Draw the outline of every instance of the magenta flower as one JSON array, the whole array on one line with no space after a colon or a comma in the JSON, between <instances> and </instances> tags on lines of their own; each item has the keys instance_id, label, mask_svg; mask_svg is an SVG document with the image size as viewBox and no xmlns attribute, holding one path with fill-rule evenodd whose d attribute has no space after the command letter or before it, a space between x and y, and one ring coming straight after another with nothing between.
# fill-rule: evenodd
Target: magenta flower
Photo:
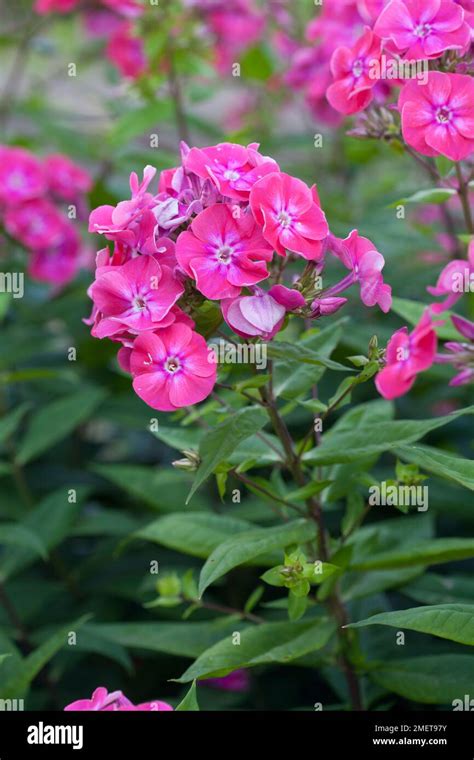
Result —
<instances>
[{"instance_id":1,"label":"magenta flower","mask_svg":"<svg viewBox=\"0 0 474 760\"><path fill-rule=\"evenodd\" d=\"M81 194L89 192L92 186L92 179L88 172L76 164L66 156L59 154L48 155L44 162L45 172L49 190L59 198L69 201L74 201Z\"/></svg>"},{"instance_id":2,"label":"magenta flower","mask_svg":"<svg viewBox=\"0 0 474 760\"><path fill-rule=\"evenodd\" d=\"M226 322L234 332L245 338L260 337L270 341L282 326L286 313L285 307L280 304L268 293L258 289L256 293L252 295L223 300L221 304L222 313Z\"/></svg>"},{"instance_id":3,"label":"magenta flower","mask_svg":"<svg viewBox=\"0 0 474 760\"><path fill-rule=\"evenodd\" d=\"M464 18L464 12L461 6L452 0L391 0L381 13L374 26L374 33L379 37L392 42L397 52L402 53L406 59L417 60L437 58L446 50L455 49L464 52L470 44L470 29Z\"/></svg>"},{"instance_id":4,"label":"magenta flower","mask_svg":"<svg viewBox=\"0 0 474 760\"><path fill-rule=\"evenodd\" d=\"M40 196L46 192L47 184L45 173L41 163L29 152L21 148L13 148L5 146L0 146L0 204L9 205L15 205Z\"/></svg>"},{"instance_id":5,"label":"magenta flower","mask_svg":"<svg viewBox=\"0 0 474 760\"><path fill-rule=\"evenodd\" d=\"M45 14L53 12L64 13L68 13L80 4L80 0L36 0L34 8L35 11L40 14Z\"/></svg>"},{"instance_id":6,"label":"magenta flower","mask_svg":"<svg viewBox=\"0 0 474 760\"><path fill-rule=\"evenodd\" d=\"M344 280L324 292L323 299L325 300L341 292L355 282L359 283L362 303L369 307L378 305L384 313L390 311L392 300L391 287L383 282L382 270L385 264L384 257L376 249L374 244L368 239L359 235L357 230L352 230L348 237L342 240L332 237L331 242L332 251L351 272Z\"/></svg>"},{"instance_id":7,"label":"magenta flower","mask_svg":"<svg viewBox=\"0 0 474 760\"><path fill-rule=\"evenodd\" d=\"M99 269L99 274L89 290L89 294L101 315L100 319L93 329L93 335L100 338L109 337L125 330L138 334L143 331L155 329L157 323L166 318L170 310L184 291L182 284L175 278L170 268L160 264L151 256L139 256L120 266L106 267Z\"/></svg>"},{"instance_id":8,"label":"magenta flower","mask_svg":"<svg viewBox=\"0 0 474 760\"><path fill-rule=\"evenodd\" d=\"M239 295L242 287L256 284L268 276L266 264L272 257L272 250L263 237L251 215L236 208L237 214L230 206L219 204L204 210L193 220L189 231L182 232L177 239L176 248L176 255L178 262L187 275L196 280L197 289L209 299L231 298Z\"/></svg>"},{"instance_id":9,"label":"magenta flower","mask_svg":"<svg viewBox=\"0 0 474 760\"><path fill-rule=\"evenodd\" d=\"M306 302L304 296L297 290L278 284L271 287L269 293L272 297L288 311L293 311L304 307Z\"/></svg>"},{"instance_id":10,"label":"magenta flower","mask_svg":"<svg viewBox=\"0 0 474 760\"><path fill-rule=\"evenodd\" d=\"M401 91L398 104L401 115L403 136L406 142L417 151L428 156L443 155L454 161L461 161L474 151L474 82L470 76L429 71L427 84L421 84L413 80L404 85Z\"/></svg>"},{"instance_id":11,"label":"magenta flower","mask_svg":"<svg viewBox=\"0 0 474 760\"><path fill-rule=\"evenodd\" d=\"M386 366L376 375L375 382L378 391L385 399L394 399L407 393L414 384L417 374L429 368L435 360L437 345L437 336L434 328L437 323L433 323L428 308L411 334L405 326L393 334L386 348L385 360Z\"/></svg>"},{"instance_id":12,"label":"magenta flower","mask_svg":"<svg viewBox=\"0 0 474 760\"><path fill-rule=\"evenodd\" d=\"M279 171L279 167L273 159L262 156L258 151L259 143L253 143L245 147L237 144L227 143L222 143L204 149L192 148L184 159L183 164L186 171L191 172L203 179L210 179L222 195L228 198L239 200L248 200L250 190L259 179L271 172Z\"/></svg>"},{"instance_id":13,"label":"magenta flower","mask_svg":"<svg viewBox=\"0 0 474 760\"><path fill-rule=\"evenodd\" d=\"M7 209L4 218L5 227L9 233L28 248L35 250L50 248L58 244L63 236L67 221L55 205L45 198L38 198Z\"/></svg>"},{"instance_id":14,"label":"magenta flower","mask_svg":"<svg viewBox=\"0 0 474 760\"><path fill-rule=\"evenodd\" d=\"M134 34L133 26L129 23L125 21L111 36L108 41L106 49L106 54L108 58L118 69L122 76L132 79L136 79L142 75L147 71L148 65L142 39Z\"/></svg>"},{"instance_id":15,"label":"magenta flower","mask_svg":"<svg viewBox=\"0 0 474 760\"><path fill-rule=\"evenodd\" d=\"M352 48L343 46L336 49L331 59L331 71L335 82L327 89L327 99L334 109L344 114L353 114L366 108L372 100L373 96L372 89L377 82L374 73L373 65L381 58L381 42L367 26L363 34Z\"/></svg>"},{"instance_id":16,"label":"magenta flower","mask_svg":"<svg viewBox=\"0 0 474 760\"><path fill-rule=\"evenodd\" d=\"M262 178L252 189L250 196L250 207L257 222L263 229L263 236L275 249L281 255L285 255L286 250L297 253L309 260L321 259L323 252L322 242L329 232L325 216L320 206L315 187L310 189L304 182L287 174L274 172Z\"/></svg>"},{"instance_id":17,"label":"magenta flower","mask_svg":"<svg viewBox=\"0 0 474 760\"><path fill-rule=\"evenodd\" d=\"M452 315L451 320L454 326L464 340L447 342L443 347L450 352L447 354L437 354L435 359L436 363L448 363L453 365L457 369L457 374L450 381L450 386L464 385L469 383L474 382L474 323L462 317Z\"/></svg>"},{"instance_id":18,"label":"magenta flower","mask_svg":"<svg viewBox=\"0 0 474 760\"><path fill-rule=\"evenodd\" d=\"M78 234L72 225L65 225L62 236L54 246L34 251L28 266L28 272L32 278L41 282L46 282L58 287L62 287L73 279L82 262L82 255L81 242Z\"/></svg>"},{"instance_id":19,"label":"magenta flower","mask_svg":"<svg viewBox=\"0 0 474 760\"><path fill-rule=\"evenodd\" d=\"M156 701L134 705L119 691L108 693L106 688L102 687L98 687L93 693L91 699L84 699L78 700L66 706L63 711L166 711L171 711L173 708L167 703L160 701Z\"/></svg>"},{"instance_id":20,"label":"magenta flower","mask_svg":"<svg viewBox=\"0 0 474 760\"><path fill-rule=\"evenodd\" d=\"M224 691L238 693L244 693L249 691L251 684L250 674L245 668L240 668L222 677L203 679L201 683L209 687Z\"/></svg>"},{"instance_id":21,"label":"magenta flower","mask_svg":"<svg viewBox=\"0 0 474 760\"><path fill-rule=\"evenodd\" d=\"M134 343L130 359L130 368L134 377L133 386L137 395L151 407L160 411L171 411L200 402L212 393L216 379L217 367L203 337L192 331L186 324L174 324L156 333L150 332L138 336Z\"/></svg>"}]
</instances>

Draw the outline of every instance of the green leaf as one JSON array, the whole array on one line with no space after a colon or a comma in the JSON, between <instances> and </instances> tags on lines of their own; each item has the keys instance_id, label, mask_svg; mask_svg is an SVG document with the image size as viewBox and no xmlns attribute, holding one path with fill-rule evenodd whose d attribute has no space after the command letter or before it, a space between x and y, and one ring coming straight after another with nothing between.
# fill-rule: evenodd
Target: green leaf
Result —
<instances>
[{"instance_id":1,"label":"green leaf","mask_svg":"<svg viewBox=\"0 0 474 760\"><path fill-rule=\"evenodd\" d=\"M274 341L268 344L267 352L270 358L278 359L282 359L286 362L293 362L307 364L334 370L349 372L354 370L330 359L307 348L302 344L294 345L296 344L279 341Z\"/></svg>"},{"instance_id":2,"label":"green leaf","mask_svg":"<svg viewBox=\"0 0 474 760\"><path fill-rule=\"evenodd\" d=\"M99 636L127 648L160 652L171 655L193 658L197 657L203 652L235 629L236 623L235 617L224 617L208 622L181 622L177 623L161 622L157 623L153 622L90 624L86 628Z\"/></svg>"},{"instance_id":3,"label":"green leaf","mask_svg":"<svg viewBox=\"0 0 474 760\"><path fill-rule=\"evenodd\" d=\"M0 523L0 544L9 544L27 548L39 555L44 559L47 554L45 547L41 540L32 531L20 524L16 523Z\"/></svg>"},{"instance_id":4,"label":"green leaf","mask_svg":"<svg viewBox=\"0 0 474 760\"><path fill-rule=\"evenodd\" d=\"M403 446L396 449L395 453L401 458L410 462L437 476L457 483L462 486L474 491L474 460L466 459L456 455L428 446Z\"/></svg>"},{"instance_id":5,"label":"green leaf","mask_svg":"<svg viewBox=\"0 0 474 760\"><path fill-rule=\"evenodd\" d=\"M407 321L410 325L415 326L420 320L424 311L427 307L427 304L420 303L415 301L394 297L392 303L392 311ZM434 329L442 340L459 340L459 334L454 327L450 318L452 313L447 311L442 314L444 323Z\"/></svg>"},{"instance_id":6,"label":"green leaf","mask_svg":"<svg viewBox=\"0 0 474 760\"><path fill-rule=\"evenodd\" d=\"M58 399L34 414L28 429L22 441L17 458L18 463L22 465L33 459L60 441L91 416L94 411L106 395L102 389L92 388Z\"/></svg>"},{"instance_id":7,"label":"green leaf","mask_svg":"<svg viewBox=\"0 0 474 760\"><path fill-rule=\"evenodd\" d=\"M154 542L183 553L205 559L224 541L231 535L248 531L253 527L250 523L233 517L208 513L177 513L172 515L167 515L154 521L134 534L134 537Z\"/></svg>"},{"instance_id":8,"label":"green leaf","mask_svg":"<svg viewBox=\"0 0 474 760\"><path fill-rule=\"evenodd\" d=\"M5 699L21 697L34 679L52 657L61 649L68 646L67 639L69 632L73 631L76 632L82 626L89 616L83 616L83 617L68 625L61 628L27 657L23 659L21 663L17 668L15 674L5 682L0 685L0 693L2 698Z\"/></svg>"},{"instance_id":9,"label":"green leaf","mask_svg":"<svg viewBox=\"0 0 474 760\"><path fill-rule=\"evenodd\" d=\"M201 571L199 583L199 597L201 598L205 590L216 580L234 568L268 552L294 544L304 543L313 539L316 533L315 524L303 519L280 526L268 528L255 528L232 537L220 544L211 554Z\"/></svg>"},{"instance_id":10,"label":"green leaf","mask_svg":"<svg viewBox=\"0 0 474 760\"><path fill-rule=\"evenodd\" d=\"M199 711L199 707L197 699L197 692L196 681L194 680L189 690L183 699L175 709L178 711Z\"/></svg>"},{"instance_id":11,"label":"green leaf","mask_svg":"<svg viewBox=\"0 0 474 760\"><path fill-rule=\"evenodd\" d=\"M474 539L450 538L440 538L422 542L412 543L393 550L370 556L363 560L358 560L351 565L351 569L361 570L391 569L419 565L427 566L427 565L468 559L474 557Z\"/></svg>"},{"instance_id":12,"label":"green leaf","mask_svg":"<svg viewBox=\"0 0 474 760\"><path fill-rule=\"evenodd\" d=\"M20 423L23 417L30 405L26 403L20 406L13 411L3 417L0 421L0 443L2 443L8 439L15 431Z\"/></svg>"},{"instance_id":13,"label":"green leaf","mask_svg":"<svg viewBox=\"0 0 474 760\"><path fill-rule=\"evenodd\" d=\"M288 616L290 621L296 621L302 618L306 611L308 604L308 599L307 595L301 596L297 596L291 589L288 596Z\"/></svg>"},{"instance_id":14,"label":"green leaf","mask_svg":"<svg viewBox=\"0 0 474 760\"><path fill-rule=\"evenodd\" d=\"M327 644L335 629L335 623L325 618L316 619L318 620L280 623L266 623L249 628L240 627L240 645L235 645L231 633L206 651L192 664L178 681L184 683L201 678L222 676L239 668L248 667L271 663L287 663L299 657L322 648Z\"/></svg>"},{"instance_id":15,"label":"green leaf","mask_svg":"<svg viewBox=\"0 0 474 760\"><path fill-rule=\"evenodd\" d=\"M472 576L443 576L432 573L426 573L400 589L403 594L416 601L425 604L463 603L464 602L469 603L474 597L474 580Z\"/></svg>"},{"instance_id":16,"label":"green leaf","mask_svg":"<svg viewBox=\"0 0 474 760\"><path fill-rule=\"evenodd\" d=\"M293 361L280 359L276 363L274 374L274 392L277 397L281 397L285 399L299 401L304 394L321 379L327 369L323 366L317 366L305 364L297 364ZM342 318L323 329L316 332L312 330L310 334L302 339L299 344L311 351L316 352L318 356L328 358L339 343L344 328L348 322L348 318Z\"/></svg>"},{"instance_id":17,"label":"green leaf","mask_svg":"<svg viewBox=\"0 0 474 760\"><path fill-rule=\"evenodd\" d=\"M48 552L60 543L70 531L76 520L79 511L90 491L89 487L81 486L75 488L76 496L76 503L70 503L68 497L70 489L62 488L45 497L37 507L29 513L22 524L25 529L34 534ZM5 580L34 562L37 558L37 552L25 547L20 549L7 549L0 559L0 581Z\"/></svg>"},{"instance_id":18,"label":"green leaf","mask_svg":"<svg viewBox=\"0 0 474 760\"><path fill-rule=\"evenodd\" d=\"M346 463L394 449L402 445L413 443L432 431L449 423L466 414L470 415L474 414L474 406L470 406L445 416L427 420L400 420L363 424L355 430L342 432L338 431L324 437L321 445L302 455L303 460L315 464L323 464Z\"/></svg>"},{"instance_id":19,"label":"green leaf","mask_svg":"<svg viewBox=\"0 0 474 760\"><path fill-rule=\"evenodd\" d=\"M173 112L172 102L168 100L154 100L153 102L142 107L125 113L116 121L112 130L108 138L108 143L111 148L117 148L127 144L134 138L149 132L151 129L156 127L164 121L170 118Z\"/></svg>"},{"instance_id":20,"label":"green leaf","mask_svg":"<svg viewBox=\"0 0 474 760\"><path fill-rule=\"evenodd\" d=\"M445 604L422 607L418 607L397 611L380 613L361 621L347 625L351 628L356 628L379 624L399 628L403 628L429 634L467 645L474 645L474 604Z\"/></svg>"},{"instance_id":21,"label":"green leaf","mask_svg":"<svg viewBox=\"0 0 474 760\"><path fill-rule=\"evenodd\" d=\"M446 202L451 198L456 195L457 190L450 188L429 188L431 189L420 190L414 193L413 195L400 199L389 204L389 208L393 208L399 205L404 205L408 203L421 204L434 204L438 205Z\"/></svg>"},{"instance_id":22,"label":"green leaf","mask_svg":"<svg viewBox=\"0 0 474 760\"><path fill-rule=\"evenodd\" d=\"M303 501L321 492L331 484L332 480L325 480L323 481L314 481L286 495L285 498L288 502Z\"/></svg>"},{"instance_id":23,"label":"green leaf","mask_svg":"<svg viewBox=\"0 0 474 760\"><path fill-rule=\"evenodd\" d=\"M371 679L384 688L413 701L430 704L442 704L447 705L471 692L474 679L474 656L466 654L438 654L434 656L424 656L398 660L390 660L369 673Z\"/></svg>"},{"instance_id":24,"label":"green leaf","mask_svg":"<svg viewBox=\"0 0 474 760\"><path fill-rule=\"evenodd\" d=\"M187 504L200 486L219 464L228 459L239 443L243 441L262 429L267 422L267 416L264 410L258 407L247 407L231 415L221 423L205 434L200 443L199 451L201 458L201 464L196 474L195 479L187 499Z\"/></svg>"},{"instance_id":25,"label":"green leaf","mask_svg":"<svg viewBox=\"0 0 474 760\"><path fill-rule=\"evenodd\" d=\"M186 497L193 479L181 471L171 469L160 469L139 465L123 464L101 465L92 465L92 470L108 480L132 496L135 502L143 503L160 512L174 512L184 510ZM197 510L202 510L207 508L204 498L197 497L194 504L188 509Z\"/></svg>"}]
</instances>

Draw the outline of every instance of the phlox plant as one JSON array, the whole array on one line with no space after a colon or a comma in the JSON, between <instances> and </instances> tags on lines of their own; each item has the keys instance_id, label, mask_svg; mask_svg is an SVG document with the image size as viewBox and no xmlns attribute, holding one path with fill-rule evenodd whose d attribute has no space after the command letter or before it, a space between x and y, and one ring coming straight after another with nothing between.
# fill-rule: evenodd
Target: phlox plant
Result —
<instances>
[{"instance_id":1,"label":"phlox plant","mask_svg":"<svg viewBox=\"0 0 474 760\"><path fill-rule=\"evenodd\" d=\"M20 247L28 261L29 281L24 298L12 299L2 270L0 308L0 700L25 699L27 709L132 713L246 709L334 711L452 709L471 701L474 670L473 537L474 229L472 210L474 170L473 0L325 0L321 6L283 0L172 0L155 4L136 0L34 0L34 24L75 29L96 69L81 71L81 56L70 85L78 100L99 81L107 127L51 126L51 138L32 123L21 133L13 102L0 104L6 137L0 148L1 269L18 269ZM30 92L19 114L54 124ZM215 118L201 116L215 83L220 81ZM231 81L239 112L218 100ZM287 134L284 115L294 115L301 132ZM22 45L38 38L29 18ZM220 127L231 115L231 134Z\"/></svg>"}]
</instances>

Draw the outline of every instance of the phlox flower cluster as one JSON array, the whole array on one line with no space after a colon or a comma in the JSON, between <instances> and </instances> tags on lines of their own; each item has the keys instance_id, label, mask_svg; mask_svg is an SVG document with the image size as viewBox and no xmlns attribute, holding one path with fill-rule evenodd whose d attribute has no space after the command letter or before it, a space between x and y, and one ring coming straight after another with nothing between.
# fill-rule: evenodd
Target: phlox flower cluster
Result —
<instances>
[{"instance_id":1,"label":"phlox flower cluster","mask_svg":"<svg viewBox=\"0 0 474 760\"><path fill-rule=\"evenodd\" d=\"M103 235L111 245L98 252L95 279L88 291L94 306L89 322L94 337L111 339L121 345L117 358L121 367L132 375L134 391L151 407L167 412L201 401L210 395L216 380L216 361L196 327L197 317L205 302L213 302L231 331L244 339L271 340L283 328L290 314L312 320L335 313L347 303L344 294L353 285L359 289L362 302L369 307L378 306L385 312L391 308L391 289L383 280L384 259L372 242L354 230L343 240L331 234L316 188L283 172L273 158L261 154L257 143L243 146L226 142L205 148L182 146L180 166L162 172L154 189L156 169L146 166L141 182L134 172L130 177L131 199L100 207L91 212L88 230ZM340 281L324 287L322 275L329 258L337 261L345 274ZM289 275L288 264L300 263L299 272Z\"/></svg>"},{"instance_id":2,"label":"phlox flower cluster","mask_svg":"<svg viewBox=\"0 0 474 760\"><path fill-rule=\"evenodd\" d=\"M0 145L0 223L6 232L30 252L28 272L32 279L49 283L56 287L63 286L74 277L81 264L86 262L87 253L77 229L76 219L87 215L86 193L90 190L92 183L89 173L64 155L56 154L40 159L24 148ZM68 210L74 211L69 216Z\"/></svg>"},{"instance_id":3,"label":"phlox flower cluster","mask_svg":"<svg viewBox=\"0 0 474 760\"><path fill-rule=\"evenodd\" d=\"M134 711L172 711L173 708L167 703L160 701L155 701L143 703L135 705L120 691L110 692L104 687L97 687L93 693L91 699L82 699L72 702L63 709L66 711L125 711L129 712Z\"/></svg>"}]
</instances>

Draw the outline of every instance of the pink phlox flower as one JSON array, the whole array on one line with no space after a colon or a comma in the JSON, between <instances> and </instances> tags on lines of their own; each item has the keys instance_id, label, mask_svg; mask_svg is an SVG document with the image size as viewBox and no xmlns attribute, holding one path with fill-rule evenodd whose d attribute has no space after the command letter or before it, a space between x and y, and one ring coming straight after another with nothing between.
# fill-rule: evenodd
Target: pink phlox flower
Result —
<instances>
[{"instance_id":1,"label":"pink phlox flower","mask_svg":"<svg viewBox=\"0 0 474 760\"><path fill-rule=\"evenodd\" d=\"M118 69L122 76L134 80L145 74L148 68L148 64L142 39L135 34L132 26L129 22L125 22L112 34L107 43L106 52L107 57Z\"/></svg>"},{"instance_id":2,"label":"pink phlox flower","mask_svg":"<svg viewBox=\"0 0 474 760\"><path fill-rule=\"evenodd\" d=\"M344 114L353 114L366 108L373 98L373 87L377 84L377 79L374 75L374 64L380 60L381 52L381 42L367 26L362 35L352 48L346 47L338 47L331 58L331 71L335 81L327 90L327 97L330 104L338 111Z\"/></svg>"},{"instance_id":3,"label":"pink phlox flower","mask_svg":"<svg viewBox=\"0 0 474 760\"><path fill-rule=\"evenodd\" d=\"M0 205L13 206L41 196L47 191L47 180L44 169L39 160L26 149L4 146L0 146Z\"/></svg>"},{"instance_id":4,"label":"pink phlox flower","mask_svg":"<svg viewBox=\"0 0 474 760\"><path fill-rule=\"evenodd\" d=\"M280 284L270 287L269 294L288 311L294 311L305 306L305 298L298 290L284 286Z\"/></svg>"},{"instance_id":5,"label":"pink phlox flower","mask_svg":"<svg viewBox=\"0 0 474 760\"><path fill-rule=\"evenodd\" d=\"M428 369L434 363L437 346L437 336L435 330L435 326L443 323L432 321L430 310L426 309L417 325L410 334L405 326L393 334L387 346L385 357L385 367L377 374L375 381L378 392L386 399L392 399L406 394L412 387L418 374Z\"/></svg>"},{"instance_id":6,"label":"pink phlox flower","mask_svg":"<svg viewBox=\"0 0 474 760\"><path fill-rule=\"evenodd\" d=\"M249 193L256 182L262 177L271 172L279 171L279 167L273 159L265 157L259 153L257 143L250 144L246 147L230 143L222 143L206 148L191 148L183 162L183 166L187 172L191 172L204 179L210 179L222 195L228 198L239 200L248 200Z\"/></svg>"},{"instance_id":7,"label":"pink phlox flower","mask_svg":"<svg viewBox=\"0 0 474 760\"><path fill-rule=\"evenodd\" d=\"M470 286L472 281L474 288L474 244L472 241L469 247L468 260L453 260L446 265L439 276L436 286L428 286L427 290L431 295L438 296L446 296L445 300L439 303L434 304L431 308L434 313L440 313L452 307L462 296L466 292L470 292Z\"/></svg>"},{"instance_id":8,"label":"pink phlox flower","mask_svg":"<svg viewBox=\"0 0 474 760\"><path fill-rule=\"evenodd\" d=\"M210 395L216 380L217 367L203 337L192 331L186 324L178 323L157 332L142 333L135 341L130 359L130 368L134 377L133 386L137 395L151 407L160 411L171 411L200 402Z\"/></svg>"},{"instance_id":9,"label":"pink phlox flower","mask_svg":"<svg viewBox=\"0 0 474 760\"><path fill-rule=\"evenodd\" d=\"M408 144L422 154L430 156L443 155L454 161L463 160L474 151L474 82L470 76L430 71L426 85L411 80L405 84L401 91L398 103L398 107L401 113L403 137Z\"/></svg>"},{"instance_id":10,"label":"pink phlox flower","mask_svg":"<svg viewBox=\"0 0 474 760\"><path fill-rule=\"evenodd\" d=\"M263 229L263 236L275 249L281 255L285 255L286 250L299 254L308 260L318 260L324 255L322 242L329 233L325 215L320 206L315 187L310 189L304 182L287 174L274 172L262 178L252 189L250 196L250 207L257 222Z\"/></svg>"},{"instance_id":11,"label":"pink phlox flower","mask_svg":"<svg viewBox=\"0 0 474 760\"><path fill-rule=\"evenodd\" d=\"M51 248L59 244L68 225L67 220L55 205L45 198L38 198L23 203L20 205L7 208L4 218L5 227L11 236L20 241L25 247L36 250Z\"/></svg>"},{"instance_id":12,"label":"pink phlox flower","mask_svg":"<svg viewBox=\"0 0 474 760\"><path fill-rule=\"evenodd\" d=\"M465 21L463 8L452 0L391 0L381 13L374 26L374 33L379 37L392 42L396 50L409 60L417 60L437 58L450 49L465 51L470 43L470 29Z\"/></svg>"},{"instance_id":13,"label":"pink phlox flower","mask_svg":"<svg viewBox=\"0 0 474 760\"><path fill-rule=\"evenodd\" d=\"M151 256L140 256L129 261L122 266L110 267L104 272L99 269L99 273L95 281L89 289L89 294L101 315L101 319L94 326L92 332L95 337L108 337L125 330L136 333L155 328L157 323L165 319L173 306L184 291L181 282L175 278L170 268L160 264Z\"/></svg>"},{"instance_id":14,"label":"pink phlox flower","mask_svg":"<svg viewBox=\"0 0 474 760\"><path fill-rule=\"evenodd\" d=\"M272 259L272 249L264 239L251 214L243 212L234 215L232 207L222 204L218 204L203 211L193 220L188 231L182 232L177 239L176 248L176 256L179 264L189 277L195 279L198 290L209 299L231 298L239 295L242 287L253 285L268 277L266 263Z\"/></svg>"},{"instance_id":15,"label":"pink phlox flower","mask_svg":"<svg viewBox=\"0 0 474 760\"><path fill-rule=\"evenodd\" d=\"M74 201L80 195L89 192L92 186L92 179L89 173L66 156L59 154L54 154L46 157L44 164L49 190L60 199Z\"/></svg>"},{"instance_id":16,"label":"pink phlox flower","mask_svg":"<svg viewBox=\"0 0 474 760\"><path fill-rule=\"evenodd\" d=\"M120 691L108 693L106 688L102 687L98 687L93 693L91 699L84 699L73 702L64 708L65 711L164 711L168 711L174 709L168 704L161 701L154 701L135 705Z\"/></svg>"}]
</instances>

